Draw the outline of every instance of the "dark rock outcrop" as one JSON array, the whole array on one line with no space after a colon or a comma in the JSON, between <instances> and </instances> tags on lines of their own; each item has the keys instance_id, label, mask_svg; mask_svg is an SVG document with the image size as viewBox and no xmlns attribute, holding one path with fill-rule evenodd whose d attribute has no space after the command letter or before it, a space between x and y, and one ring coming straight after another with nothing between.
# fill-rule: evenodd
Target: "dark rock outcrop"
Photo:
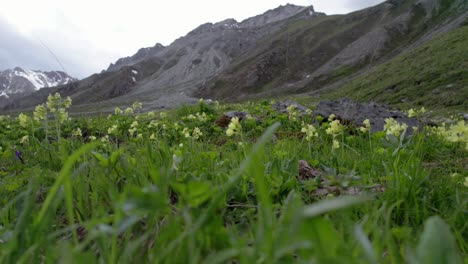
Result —
<instances>
[{"instance_id":1,"label":"dark rock outcrop","mask_svg":"<svg viewBox=\"0 0 468 264\"><path fill-rule=\"evenodd\" d=\"M371 131L382 131L385 124L385 119L392 118L401 123L406 123L409 128L414 127L418 127L422 124L415 118L410 118L404 113L394 110L390 110L389 107L377 104L373 102L367 104L356 102L348 98L343 98L345 99L330 101L323 101L318 104L316 109L314 112L314 116L320 116L326 118L332 114L336 115L336 119L340 120L345 124L351 124L357 127L361 126L364 120L369 119L371 124ZM413 129L408 129L409 134Z\"/></svg>"}]
</instances>

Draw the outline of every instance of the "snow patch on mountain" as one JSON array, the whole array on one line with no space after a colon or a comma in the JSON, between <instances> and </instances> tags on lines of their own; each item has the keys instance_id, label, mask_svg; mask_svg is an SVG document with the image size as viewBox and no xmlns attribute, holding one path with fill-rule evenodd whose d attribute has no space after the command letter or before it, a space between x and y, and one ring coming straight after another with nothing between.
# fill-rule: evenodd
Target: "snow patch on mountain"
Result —
<instances>
[{"instance_id":1,"label":"snow patch on mountain","mask_svg":"<svg viewBox=\"0 0 468 264\"><path fill-rule=\"evenodd\" d=\"M66 72L56 71L45 72L34 70L29 70L16 67L17 68L0 71L0 95L6 96L9 94L15 94L29 92L33 92L46 87L53 87L61 85L67 84L76 80L65 73Z\"/></svg>"}]
</instances>

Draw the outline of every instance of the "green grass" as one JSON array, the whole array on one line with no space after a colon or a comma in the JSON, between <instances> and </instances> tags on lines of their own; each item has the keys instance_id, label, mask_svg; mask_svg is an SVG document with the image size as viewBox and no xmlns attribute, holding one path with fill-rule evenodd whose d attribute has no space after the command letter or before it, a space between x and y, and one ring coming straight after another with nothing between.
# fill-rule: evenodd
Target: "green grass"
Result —
<instances>
[{"instance_id":1,"label":"green grass","mask_svg":"<svg viewBox=\"0 0 468 264\"><path fill-rule=\"evenodd\" d=\"M468 44L468 25L441 36L414 50L405 53L367 73L355 79L347 85L331 93L333 97L339 97L345 94L356 99L365 101L372 100L386 103L405 108L411 105L417 105L429 107L438 110L466 111L468 107L468 64L468 52L466 48ZM402 99L407 100L402 103Z\"/></svg>"},{"instance_id":2,"label":"green grass","mask_svg":"<svg viewBox=\"0 0 468 264\"><path fill-rule=\"evenodd\" d=\"M312 263L461 263L468 260L466 208L468 189L464 184L468 175L468 163L465 143L451 143L427 130L409 137L386 136L384 132L370 134L348 127L334 139L340 142L340 149L332 149L333 137L325 132L329 124L316 127L318 135L309 143L301 132L302 122L313 122L310 116L292 119L286 114L276 113L268 100L254 103L186 106L166 113L167 117L156 114L112 115L108 117L74 118L60 123L51 118L40 122L29 120L21 125L16 117L0 117L0 263ZM316 180L298 180L298 160L305 160L322 173L334 187L343 190L350 186L363 189L380 184L385 191L376 193L365 191L350 196L335 194L316 196L314 191L321 187ZM228 110L244 110L260 119L243 120L241 134L228 137L225 129L215 125L215 120ZM203 134L197 139L183 135L185 127L193 137L193 130L198 127ZM24 165L14 154L21 149ZM72 134L78 127L82 130L82 136ZM21 143L23 137L27 135L30 141ZM108 131L113 125L119 125L115 131Z\"/></svg>"}]
</instances>

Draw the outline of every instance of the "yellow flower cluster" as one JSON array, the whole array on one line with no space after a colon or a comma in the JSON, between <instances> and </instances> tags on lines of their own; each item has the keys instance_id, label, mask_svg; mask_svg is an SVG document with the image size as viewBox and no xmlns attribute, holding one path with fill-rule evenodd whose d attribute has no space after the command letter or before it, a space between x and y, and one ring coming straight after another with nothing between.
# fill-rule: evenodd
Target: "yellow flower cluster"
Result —
<instances>
[{"instance_id":1,"label":"yellow flower cluster","mask_svg":"<svg viewBox=\"0 0 468 264\"><path fill-rule=\"evenodd\" d=\"M72 131L72 136L77 137L82 137L82 131L79 127L77 128L76 129Z\"/></svg>"},{"instance_id":2,"label":"yellow flower cluster","mask_svg":"<svg viewBox=\"0 0 468 264\"><path fill-rule=\"evenodd\" d=\"M371 120L367 119L363 121L363 125L365 126L359 128L361 132L365 133L369 131L371 127L370 121Z\"/></svg>"},{"instance_id":3,"label":"yellow flower cluster","mask_svg":"<svg viewBox=\"0 0 468 264\"><path fill-rule=\"evenodd\" d=\"M28 127L30 123L30 119L29 116L26 115L22 113L20 113L20 115L18 117L19 122L20 126L24 128Z\"/></svg>"},{"instance_id":4,"label":"yellow flower cluster","mask_svg":"<svg viewBox=\"0 0 468 264\"><path fill-rule=\"evenodd\" d=\"M29 142L29 136L27 135L25 136L23 136L20 141L21 144L28 144Z\"/></svg>"},{"instance_id":5,"label":"yellow flower cluster","mask_svg":"<svg viewBox=\"0 0 468 264\"><path fill-rule=\"evenodd\" d=\"M33 116L36 121L45 120L47 116L47 110L43 103L39 105L37 105L34 112L33 111Z\"/></svg>"},{"instance_id":6,"label":"yellow flower cluster","mask_svg":"<svg viewBox=\"0 0 468 264\"><path fill-rule=\"evenodd\" d=\"M191 114L183 118L185 120L197 120L201 122L206 122L208 121L208 117L205 112L201 113L198 113L198 111L195 115Z\"/></svg>"},{"instance_id":7,"label":"yellow flower cluster","mask_svg":"<svg viewBox=\"0 0 468 264\"><path fill-rule=\"evenodd\" d=\"M138 129L137 126L138 128L138 121L134 121L131 125L130 129L128 130L130 134L130 136L133 136Z\"/></svg>"},{"instance_id":8,"label":"yellow flower cluster","mask_svg":"<svg viewBox=\"0 0 468 264\"><path fill-rule=\"evenodd\" d=\"M118 130L118 125L114 125L109 128L108 129L108 134L117 134Z\"/></svg>"},{"instance_id":9,"label":"yellow flower cluster","mask_svg":"<svg viewBox=\"0 0 468 264\"><path fill-rule=\"evenodd\" d=\"M326 133L333 136L334 137L341 134L344 130L344 126L341 124L339 120L332 120L334 121L330 122L329 126L326 130Z\"/></svg>"},{"instance_id":10,"label":"yellow flower cluster","mask_svg":"<svg viewBox=\"0 0 468 264\"><path fill-rule=\"evenodd\" d=\"M140 102L134 102L132 106L132 108L134 111L141 110L142 108L142 103Z\"/></svg>"},{"instance_id":11,"label":"yellow flower cluster","mask_svg":"<svg viewBox=\"0 0 468 264\"><path fill-rule=\"evenodd\" d=\"M242 130L242 125L241 127L240 121L238 117L233 117L235 118L232 118L230 123L226 132L227 136L239 135L240 134Z\"/></svg>"},{"instance_id":12,"label":"yellow flower cluster","mask_svg":"<svg viewBox=\"0 0 468 264\"><path fill-rule=\"evenodd\" d=\"M468 125L464 120L460 120L455 124L450 125L448 128L444 126L434 129L433 132L440 135L446 139L447 141L455 143L459 142L460 143L464 143L466 146L467 151L468 149Z\"/></svg>"},{"instance_id":13,"label":"yellow flower cluster","mask_svg":"<svg viewBox=\"0 0 468 264\"><path fill-rule=\"evenodd\" d=\"M393 135L396 137L398 137L408 129L408 125L404 123L401 124L396 121L396 120L392 118L388 118L386 119L385 120L384 131L385 131L387 135Z\"/></svg>"},{"instance_id":14,"label":"yellow flower cluster","mask_svg":"<svg viewBox=\"0 0 468 264\"><path fill-rule=\"evenodd\" d=\"M294 121L298 120L297 119L298 113L298 111L296 111L296 107L295 105L291 105L287 107L288 117L289 115L289 120Z\"/></svg>"},{"instance_id":15,"label":"yellow flower cluster","mask_svg":"<svg viewBox=\"0 0 468 264\"><path fill-rule=\"evenodd\" d=\"M306 137L306 140L310 142L313 137L318 137L318 134L316 129L313 125L307 124L306 125L303 121L301 132L305 133Z\"/></svg>"},{"instance_id":16,"label":"yellow flower cluster","mask_svg":"<svg viewBox=\"0 0 468 264\"><path fill-rule=\"evenodd\" d=\"M427 112L426 111L426 110L423 106L422 108L418 110L414 110L412 107L408 112L408 117L417 117Z\"/></svg>"},{"instance_id":17,"label":"yellow flower cluster","mask_svg":"<svg viewBox=\"0 0 468 264\"><path fill-rule=\"evenodd\" d=\"M196 140L200 138L203 134L199 128L197 127L195 127L192 132L191 134L189 128L184 128L182 132L185 138L192 138Z\"/></svg>"}]
</instances>

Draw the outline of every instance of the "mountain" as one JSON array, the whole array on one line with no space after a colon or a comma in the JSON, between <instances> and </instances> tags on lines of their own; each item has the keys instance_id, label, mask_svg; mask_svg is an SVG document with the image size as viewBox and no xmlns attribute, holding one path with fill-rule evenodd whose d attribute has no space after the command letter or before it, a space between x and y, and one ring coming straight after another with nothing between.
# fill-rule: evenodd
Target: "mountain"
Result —
<instances>
[{"instance_id":1,"label":"mountain","mask_svg":"<svg viewBox=\"0 0 468 264\"><path fill-rule=\"evenodd\" d=\"M0 71L0 96L8 97L9 95L13 94L30 93L45 87L52 87L60 85L67 84L76 80L65 73L61 71L52 71L46 72L29 70L23 69L19 67L15 67L14 69L8 69L4 71Z\"/></svg>"},{"instance_id":2,"label":"mountain","mask_svg":"<svg viewBox=\"0 0 468 264\"><path fill-rule=\"evenodd\" d=\"M158 43L153 47L143 48L139 49L137 53L132 56L118 59L115 63L111 63L107 70L108 71L116 71L125 66L130 66L149 58L155 56L161 51L165 48L162 44Z\"/></svg>"},{"instance_id":3,"label":"mountain","mask_svg":"<svg viewBox=\"0 0 468 264\"><path fill-rule=\"evenodd\" d=\"M379 66L391 62L400 55L407 54L458 28L464 27L468 20L468 3L463 0L390 0L381 4L345 15L328 16L309 7L289 5L279 7L240 22L230 19L215 23L205 23L165 47L159 44L153 47L141 49L134 55L119 60L101 73L71 84L42 89L9 105L6 109L30 108L45 100L49 93L58 92L73 98L77 111L106 110L118 105L126 105L138 100L143 101L147 109L177 106L183 103L192 102L201 97L225 100L238 100L282 95L301 94L317 96L339 92L354 79L364 76ZM444 48L448 49L455 44L447 42ZM368 99L378 98L378 93ZM449 61L455 65L457 61ZM350 88L346 91L355 91Z\"/></svg>"}]
</instances>

